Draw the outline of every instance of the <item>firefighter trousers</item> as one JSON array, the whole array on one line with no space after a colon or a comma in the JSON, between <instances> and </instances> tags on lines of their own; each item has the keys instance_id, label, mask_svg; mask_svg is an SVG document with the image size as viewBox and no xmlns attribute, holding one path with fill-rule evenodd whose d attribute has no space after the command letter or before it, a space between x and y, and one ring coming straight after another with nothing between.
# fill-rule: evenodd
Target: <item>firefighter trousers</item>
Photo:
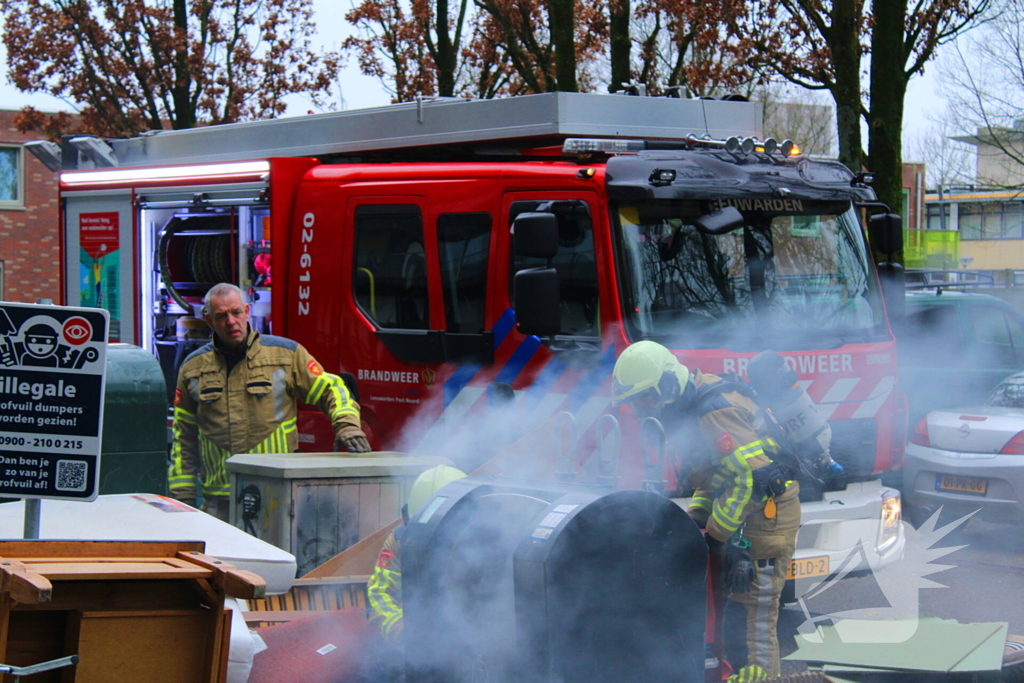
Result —
<instances>
[{"instance_id":1,"label":"firefighter trousers","mask_svg":"<svg viewBox=\"0 0 1024 683\"><path fill-rule=\"evenodd\" d=\"M752 514L745 520L744 535L751 543L750 553L756 567L756 577L747 593L730 595L726 606L725 623L726 655L735 670L750 665L761 666L770 677L780 676L780 658L777 626L781 595L795 548L796 537L800 524L800 511L798 485L793 484L777 500L777 515L771 519L766 518L761 510Z\"/></svg>"}]
</instances>

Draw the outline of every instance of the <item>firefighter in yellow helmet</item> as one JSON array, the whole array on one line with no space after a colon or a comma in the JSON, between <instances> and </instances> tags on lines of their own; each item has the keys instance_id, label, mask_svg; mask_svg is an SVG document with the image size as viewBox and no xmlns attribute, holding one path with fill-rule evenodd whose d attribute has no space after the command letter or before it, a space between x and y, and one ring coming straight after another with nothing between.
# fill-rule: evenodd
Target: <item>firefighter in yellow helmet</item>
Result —
<instances>
[{"instance_id":1,"label":"firefighter in yellow helmet","mask_svg":"<svg viewBox=\"0 0 1024 683\"><path fill-rule=\"evenodd\" d=\"M401 641L403 614L401 566L400 561L400 537L404 526L389 534L379 555L378 560L367 586L367 609L370 622L377 627L386 641L393 645L399 645ZM414 516L438 490L450 483L466 477L465 473L452 466L439 465L424 472L416 479L410 490L403 516L407 520Z\"/></svg>"},{"instance_id":2,"label":"firefighter in yellow helmet","mask_svg":"<svg viewBox=\"0 0 1024 683\"><path fill-rule=\"evenodd\" d=\"M712 552L725 552L723 587L730 601L726 609L726 652L736 671L731 681L742 683L780 675L777 623L780 597L794 549L800 518L798 483L788 480L788 470L771 458L778 448L768 435L763 412L742 388L715 375L689 370L663 345L643 340L626 348L613 368L613 401L629 404L638 417L656 416L664 425L675 450L687 449L685 467L695 491L688 513L704 529ZM745 638L736 632L745 626Z\"/></svg>"}]
</instances>

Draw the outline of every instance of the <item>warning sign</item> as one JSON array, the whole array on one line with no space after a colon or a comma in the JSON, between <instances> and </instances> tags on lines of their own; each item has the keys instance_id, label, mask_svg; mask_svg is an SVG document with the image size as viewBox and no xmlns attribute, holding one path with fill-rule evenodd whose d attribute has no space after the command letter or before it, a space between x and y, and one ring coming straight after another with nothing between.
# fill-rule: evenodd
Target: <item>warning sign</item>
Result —
<instances>
[{"instance_id":1,"label":"warning sign","mask_svg":"<svg viewBox=\"0 0 1024 683\"><path fill-rule=\"evenodd\" d=\"M103 310L3 303L0 307L0 496L27 498L45 498L91 500L97 497L109 312Z\"/></svg>"},{"instance_id":2,"label":"warning sign","mask_svg":"<svg viewBox=\"0 0 1024 683\"><path fill-rule=\"evenodd\" d=\"M102 308L112 312L115 318L111 336L116 340L119 336L116 318L120 309L120 286L119 281L120 259L119 241L120 231L119 212L98 212L96 213L82 213L79 217L81 288L80 302L81 306Z\"/></svg>"}]
</instances>

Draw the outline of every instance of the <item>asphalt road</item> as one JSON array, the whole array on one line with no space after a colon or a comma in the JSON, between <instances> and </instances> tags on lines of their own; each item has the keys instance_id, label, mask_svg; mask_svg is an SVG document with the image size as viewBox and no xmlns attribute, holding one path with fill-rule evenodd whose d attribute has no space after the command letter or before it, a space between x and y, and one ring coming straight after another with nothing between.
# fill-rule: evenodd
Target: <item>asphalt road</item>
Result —
<instances>
[{"instance_id":1,"label":"asphalt road","mask_svg":"<svg viewBox=\"0 0 1024 683\"><path fill-rule=\"evenodd\" d=\"M794 636L808 615L831 614L845 610L864 609L857 617L885 619L893 616L892 603L885 595L894 596L919 614L966 622L1009 622L1009 634L1024 635L1024 531L1018 526L994 524L972 519L961 529L937 540L908 527L908 555L902 563L879 570L878 575L851 576L833 584L828 590L806 601L807 615L799 605L789 605L780 612L779 635L783 655L796 650ZM929 553L929 540L934 548L963 547L940 558L932 558ZM922 576L937 565L949 565L949 569L929 574L926 580L945 587L925 587L921 585ZM783 661L783 673L793 673L805 669L801 663ZM903 599L916 593L916 599Z\"/></svg>"}]
</instances>

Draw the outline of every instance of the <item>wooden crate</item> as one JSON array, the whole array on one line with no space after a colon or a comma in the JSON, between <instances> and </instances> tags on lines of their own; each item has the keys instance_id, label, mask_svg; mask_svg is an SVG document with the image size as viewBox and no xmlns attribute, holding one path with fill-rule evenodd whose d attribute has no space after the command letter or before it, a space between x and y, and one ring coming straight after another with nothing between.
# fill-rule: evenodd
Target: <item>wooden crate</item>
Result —
<instances>
[{"instance_id":1,"label":"wooden crate","mask_svg":"<svg viewBox=\"0 0 1024 683\"><path fill-rule=\"evenodd\" d=\"M326 612L356 607L366 609L366 586L369 576L349 576L343 577L309 578L297 579L288 593L282 595L266 596L261 599L247 601L249 611L244 613L246 623L252 628L258 628Z\"/></svg>"},{"instance_id":2,"label":"wooden crate","mask_svg":"<svg viewBox=\"0 0 1024 683\"><path fill-rule=\"evenodd\" d=\"M265 595L263 578L204 554L203 542L87 541L0 541L0 663L25 666L76 654L81 658L77 665L32 676L37 683L105 683L111 681L174 681L178 683L220 682L226 678L231 614L223 608L225 595L251 600ZM19 680L4 675L3 683Z\"/></svg>"}]
</instances>

